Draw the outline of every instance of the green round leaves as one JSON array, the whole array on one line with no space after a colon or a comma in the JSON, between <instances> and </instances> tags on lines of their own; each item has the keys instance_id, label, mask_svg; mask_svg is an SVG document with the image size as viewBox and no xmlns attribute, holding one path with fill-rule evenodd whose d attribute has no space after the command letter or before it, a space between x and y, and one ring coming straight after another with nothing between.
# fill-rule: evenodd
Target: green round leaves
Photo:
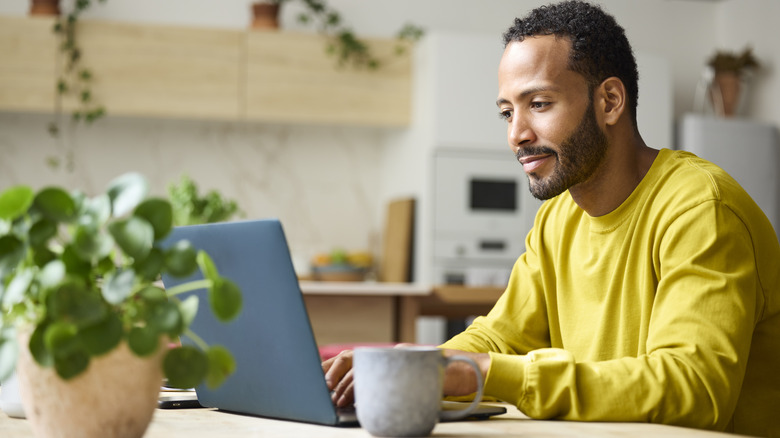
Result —
<instances>
[{"instance_id":1,"label":"green round leaves","mask_svg":"<svg viewBox=\"0 0 780 438\"><path fill-rule=\"evenodd\" d=\"M237 316L242 306L242 298L240 288L230 280L224 277L220 277L217 269L210 257L203 251L199 251L197 257L197 261L206 279L210 280L212 284L208 291L210 305L217 319L224 322L231 320Z\"/></svg>"},{"instance_id":2,"label":"green round leaves","mask_svg":"<svg viewBox=\"0 0 780 438\"><path fill-rule=\"evenodd\" d=\"M152 307L149 315L148 324L159 333L167 333L173 335L178 335L183 331L181 314L178 306L173 302L163 302Z\"/></svg>"},{"instance_id":3,"label":"green round leaves","mask_svg":"<svg viewBox=\"0 0 780 438\"><path fill-rule=\"evenodd\" d=\"M154 231L154 241L158 240L166 236L171 230L173 226L173 211L171 205L168 201L161 199L148 199L140 204L134 211L134 215L144 219L151 225Z\"/></svg>"},{"instance_id":4,"label":"green round leaves","mask_svg":"<svg viewBox=\"0 0 780 438\"><path fill-rule=\"evenodd\" d=\"M78 223L83 226L87 226L96 229L102 227L111 218L111 202L107 194L99 195L93 198L88 198L83 193L75 192L71 194L78 208Z\"/></svg>"},{"instance_id":5,"label":"green round leaves","mask_svg":"<svg viewBox=\"0 0 780 438\"><path fill-rule=\"evenodd\" d=\"M95 229L91 227L79 226L74 233L72 247L76 254L83 260L87 262L104 258L110 253L114 243L113 239L107 234Z\"/></svg>"},{"instance_id":6,"label":"green round leaves","mask_svg":"<svg viewBox=\"0 0 780 438\"><path fill-rule=\"evenodd\" d=\"M230 321L238 315L242 306L242 297L239 287L231 281L225 278L219 278L213 282L213 286L209 290L209 299L211 307L216 317L221 321Z\"/></svg>"},{"instance_id":7,"label":"green round leaves","mask_svg":"<svg viewBox=\"0 0 780 438\"><path fill-rule=\"evenodd\" d=\"M179 241L165 252L165 267L173 276L180 277L185 277L194 273L198 266L197 261L197 253L188 241Z\"/></svg>"},{"instance_id":8,"label":"green round leaves","mask_svg":"<svg viewBox=\"0 0 780 438\"><path fill-rule=\"evenodd\" d=\"M79 281L71 280L67 280L62 283L48 295L46 304L48 316L55 320L66 321L79 327L86 327L102 321L106 316L107 309L100 297L99 293L89 289L86 285Z\"/></svg>"},{"instance_id":9,"label":"green round leaves","mask_svg":"<svg viewBox=\"0 0 780 438\"><path fill-rule=\"evenodd\" d=\"M14 235L6 235L1 237L0 238L0 278L2 278L13 271L24 258L25 252L25 247L22 241Z\"/></svg>"},{"instance_id":10,"label":"green round leaves","mask_svg":"<svg viewBox=\"0 0 780 438\"><path fill-rule=\"evenodd\" d=\"M216 345L209 348L207 352L208 364L208 370L205 382L209 388L215 388L221 385L226 379L230 375L235 372L236 366L235 360L228 350L221 346Z\"/></svg>"},{"instance_id":11,"label":"green round leaves","mask_svg":"<svg viewBox=\"0 0 780 438\"><path fill-rule=\"evenodd\" d=\"M43 217L42 219L33 224L29 231L29 242L31 246L36 247L44 246L48 240L55 236L57 232L57 223Z\"/></svg>"},{"instance_id":12,"label":"green round leaves","mask_svg":"<svg viewBox=\"0 0 780 438\"><path fill-rule=\"evenodd\" d=\"M141 327L133 327L130 332L128 338L128 344L132 351L139 356L147 356L153 353L157 348L159 344L159 335L154 329L148 326Z\"/></svg>"},{"instance_id":13,"label":"green round leaves","mask_svg":"<svg viewBox=\"0 0 780 438\"><path fill-rule=\"evenodd\" d=\"M70 222L76 217L77 209L76 204L72 197L63 189L56 187L50 187L41 190L35 197L34 202L35 207L48 219L57 222Z\"/></svg>"},{"instance_id":14,"label":"green round leaves","mask_svg":"<svg viewBox=\"0 0 780 438\"><path fill-rule=\"evenodd\" d=\"M16 186L8 189L1 194L0 195L0 219L12 220L22 215L32 205L34 197L34 193L31 188L24 186Z\"/></svg>"},{"instance_id":15,"label":"green round leaves","mask_svg":"<svg viewBox=\"0 0 780 438\"><path fill-rule=\"evenodd\" d=\"M141 174L135 173L127 173L115 179L109 184L108 193L112 206L112 212L115 217L120 217L130 212L143 201L148 191L148 185L145 179Z\"/></svg>"},{"instance_id":16,"label":"green round leaves","mask_svg":"<svg viewBox=\"0 0 780 438\"><path fill-rule=\"evenodd\" d=\"M152 248L154 240L154 230L151 224L142 218L132 216L109 224L109 230L115 241L123 251L127 255L135 259L144 259L149 253Z\"/></svg>"},{"instance_id":17,"label":"green round leaves","mask_svg":"<svg viewBox=\"0 0 780 438\"><path fill-rule=\"evenodd\" d=\"M65 322L55 322L48 327L43 336L43 341L46 348L52 355L55 369L59 376L67 380L81 373L87 368L89 361L89 356L83 347L77 336L78 330L75 325Z\"/></svg>"},{"instance_id":18,"label":"green round leaves","mask_svg":"<svg viewBox=\"0 0 780 438\"><path fill-rule=\"evenodd\" d=\"M141 278L146 281L153 281L156 279L163 269L165 260L163 252L157 248L152 248L145 258L141 259L136 259L134 265L134 269Z\"/></svg>"},{"instance_id":19,"label":"green round leaves","mask_svg":"<svg viewBox=\"0 0 780 438\"><path fill-rule=\"evenodd\" d=\"M207 374L209 366L208 360L206 354L194 347L188 346L183 346L169 351L164 358L163 367L164 373L168 380L168 386L175 388L191 388L197 386L203 381Z\"/></svg>"},{"instance_id":20,"label":"green round leaves","mask_svg":"<svg viewBox=\"0 0 780 438\"><path fill-rule=\"evenodd\" d=\"M79 332L79 338L87 352L92 356L97 356L107 353L112 350L120 343L123 336L123 328L122 323L116 314L108 314L106 318L98 323L83 329Z\"/></svg>"},{"instance_id":21,"label":"green round leaves","mask_svg":"<svg viewBox=\"0 0 780 438\"><path fill-rule=\"evenodd\" d=\"M126 270L120 270L106 277L102 289L102 294L105 300L110 304L117 305L123 302L131 294L134 283L135 275L134 271L128 269Z\"/></svg>"}]
</instances>

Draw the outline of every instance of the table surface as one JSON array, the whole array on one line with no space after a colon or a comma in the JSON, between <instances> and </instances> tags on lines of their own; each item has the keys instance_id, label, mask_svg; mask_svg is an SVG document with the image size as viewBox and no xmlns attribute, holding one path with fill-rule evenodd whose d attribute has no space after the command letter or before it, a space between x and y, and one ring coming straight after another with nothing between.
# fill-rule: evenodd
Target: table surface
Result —
<instances>
[{"instance_id":1,"label":"table surface","mask_svg":"<svg viewBox=\"0 0 780 438\"><path fill-rule=\"evenodd\" d=\"M727 438L735 435L662 425L637 423L586 423L582 422L530 420L513 406L506 405L508 413L488 420L445 423L439 423L431 436L448 437L614 437L714 438ZM171 438L184 437L189 438L212 437L229 438L233 437L300 438L323 437L327 438L358 437L371 437L366 431L360 428L340 428L268 419L222 412L214 409L191 409L165 410L157 409L145 438ZM33 436L27 421L10 418L0 413L0 430L4 438L28 438Z\"/></svg>"},{"instance_id":2,"label":"table surface","mask_svg":"<svg viewBox=\"0 0 780 438\"><path fill-rule=\"evenodd\" d=\"M347 295L357 295L380 296L388 295L399 296L420 296L429 295L432 289L430 286L414 283L367 282L345 282L315 281L303 280L298 283L303 294Z\"/></svg>"}]
</instances>

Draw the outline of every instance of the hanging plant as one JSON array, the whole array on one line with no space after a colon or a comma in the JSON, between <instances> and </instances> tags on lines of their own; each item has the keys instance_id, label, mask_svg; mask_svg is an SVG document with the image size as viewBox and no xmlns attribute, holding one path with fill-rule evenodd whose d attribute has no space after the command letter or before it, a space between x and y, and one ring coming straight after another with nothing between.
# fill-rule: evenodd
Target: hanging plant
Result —
<instances>
[{"instance_id":1,"label":"hanging plant","mask_svg":"<svg viewBox=\"0 0 780 438\"><path fill-rule=\"evenodd\" d=\"M356 68L366 68L372 70L379 68L382 61L373 54L369 44L356 36L352 30L343 23L340 13L328 6L324 0L300 0L306 9L297 16L299 22L306 25L314 25L320 33L326 37L326 45L325 50L327 54L336 58L338 66L350 65ZM405 24L396 36L397 40L395 52L398 56L405 53L409 44L418 41L424 34L423 29L412 24ZM253 4L255 11L262 9L260 5L270 5L275 6L277 11L282 4L291 2L295 0L266 0ZM262 19L263 23L278 23L278 19Z\"/></svg>"},{"instance_id":2,"label":"hanging plant","mask_svg":"<svg viewBox=\"0 0 780 438\"><path fill-rule=\"evenodd\" d=\"M59 36L60 42L59 47L64 63L56 84L57 93L55 107L55 120L49 124L49 133L54 136L59 136L62 108L62 100L67 96L73 96L77 102L77 107L71 112L71 118L74 123L82 123L90 124L106 114L106 109L93 98L92 86L94 78L91 70L81 65L83 53L77 39L77 24L81 14L92 5L92 0L76 0L73 10L67 14L58 18L53 28L54 33ZM96 0L102 4L107 0Z\"/></svg>"}]
</instances>

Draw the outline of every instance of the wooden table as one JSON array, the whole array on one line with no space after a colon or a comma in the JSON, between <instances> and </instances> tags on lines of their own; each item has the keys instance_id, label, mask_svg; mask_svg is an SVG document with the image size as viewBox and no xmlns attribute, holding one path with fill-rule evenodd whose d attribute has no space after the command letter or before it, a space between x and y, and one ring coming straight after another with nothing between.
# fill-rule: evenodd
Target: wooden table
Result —
<instances>
[{"instance_id":1,"label":"wooden table","mask_svg":"<svg viewBox=\"0 0 780 438\"><path fill-rule=\"evenodd\" d=\"M301 281L300 285L318 345L356 343L416 342L416 318L421 315L435 315L450 318L464 318L474 315L482 315L489 311L503 292L504 288L477 288L461 286L429 286L407 283L329 282Z\"/></svg>"},{"instance_id":2,"label":"wooden table","mask_svg":"<svg viewBox=\"0 0 780 438\"><path fill-rule=\"evenodd\" d=\"M366 431L360 428L340 428L253 417L226 413L211 409L162 410L158 409L145 435L146 438L203 438L207 437L236 438L262 437L267 438L313 438L371 437ZM441 423L436 426L432 436L447 437L628 437L636 438L651 437L676 438L727 438L735 435L662 425L638 423L595 423L530 420L511 405L506 405L508 413L488 420L468 422ZM0 430L3 438L29 438L33 436L26 420L12 419L0 412Z\"/></svg>"}]
</instances>

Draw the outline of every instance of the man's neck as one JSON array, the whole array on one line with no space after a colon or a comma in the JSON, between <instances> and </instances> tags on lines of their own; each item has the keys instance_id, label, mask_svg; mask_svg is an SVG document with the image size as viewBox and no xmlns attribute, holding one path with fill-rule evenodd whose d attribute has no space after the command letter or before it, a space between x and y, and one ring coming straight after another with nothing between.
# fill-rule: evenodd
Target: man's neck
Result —
<instances>
[{"instance_id":1,"label":"man's neck","mask_svg":"<svg viewBox=\"0 0 780 438\"><path fill-rule=\"evenodd\" d=\"M588 215L595 217L607 214L619 207L630 195L639 184L650 168L659 151L647 146L638 134L631 138L630 144L625 144L620 147L611 146L604 161L593 176L588 180L569 189L572 198Z\"/></svg>"}]
</instances>

